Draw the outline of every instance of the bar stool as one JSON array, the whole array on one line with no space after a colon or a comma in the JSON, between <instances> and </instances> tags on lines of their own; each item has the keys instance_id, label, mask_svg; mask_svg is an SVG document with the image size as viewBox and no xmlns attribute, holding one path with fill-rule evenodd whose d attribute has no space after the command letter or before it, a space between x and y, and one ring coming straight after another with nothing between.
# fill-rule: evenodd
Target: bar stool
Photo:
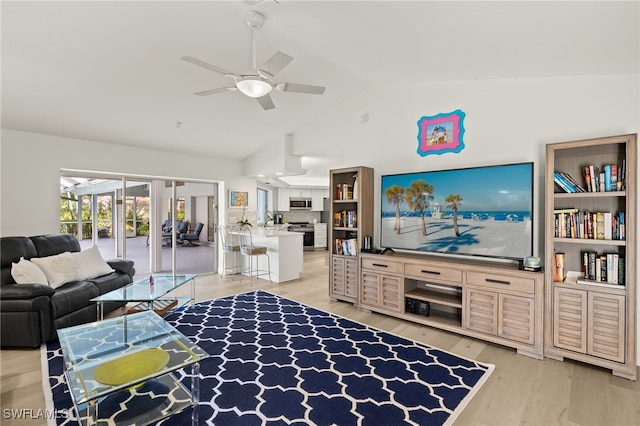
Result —
<instances>
[{"instance_id":1,"label":"bar stool","mask_svg":"<svg viewBox=\"0 0 640 426\"><path fill-rule=\"evenodd\" d=\"M240 254L248 258L248 270L244 270L243 275L248 272L250 280L254 277L258 277L262 275L268 275L270 281L271 283L270 260L267 251L267 247L254 245L252 239L251 231L249 227L243 226L238 231L240 246ZM258 256L266 256L267 260L268 270L266 271L259 269ZM256 269L253 268L253 261L255 257L256 263Z\"/></svg>"},{"instance_id":2,"label":"bar stool","mask_svg":"<svg viewBox=\"0 0 640 426\"><path fill-rule=\"evenodd\" d=\"M220 276L222 278L229 273L236 275L241 272L240 263L240 247L237 234L234 235L233 231L234 227L230 226L218 225L216 226L223 254L222 259L222 267ZM233 263L231 266L227 266L226 261L228 256L227 253L230 253L232 258Z\"/></svg>"}]
</instances>

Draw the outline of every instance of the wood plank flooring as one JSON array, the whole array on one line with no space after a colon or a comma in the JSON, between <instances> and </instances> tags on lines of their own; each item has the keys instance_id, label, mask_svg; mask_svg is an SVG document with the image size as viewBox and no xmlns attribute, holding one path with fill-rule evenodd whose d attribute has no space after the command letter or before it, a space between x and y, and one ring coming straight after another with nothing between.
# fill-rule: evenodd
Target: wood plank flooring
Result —
<instances>
[{"instance_id":1,"label":"wood plank flooring","mask_svg":"<svg viewBox=\"0 0 640 426\"><path fill-rule=\"evenodd\" d=\"M281 284L272 284L263 280L252 280L227 277L221 279L216 275L199 276L196 282L196 300L201 301L260 288L357 321L476 360L494 364L497 368L455 422L456 425L640 425L640 382L634 382L613 376L610 371L568 360L563 362L547 359L541 361L517 354L515 350L400 320L384 315L359 311L352 304L330 300L328 296L328 253L324 251L304 253L304 270L301 279ZM0 355L0 403L2 410L0 422L3 426L28 426L45 424L44 419L19 420L10 418L10 409L31 409L34 413L45 408L42 388L39 350L1 350Z\"/></svg>"}]
</instances>

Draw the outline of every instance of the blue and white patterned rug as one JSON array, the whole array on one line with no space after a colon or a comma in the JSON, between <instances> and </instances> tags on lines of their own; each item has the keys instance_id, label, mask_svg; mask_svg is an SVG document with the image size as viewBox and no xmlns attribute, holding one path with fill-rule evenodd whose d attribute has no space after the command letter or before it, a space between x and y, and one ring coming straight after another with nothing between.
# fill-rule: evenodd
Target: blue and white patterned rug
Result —
<instances>
[{"instance_id":1,"label":"blue and white patterned rug","mask_svg":"<svg viewBox=\"0 0 640 426\"><path fill-rule=\"evenodd\" d=\"M480 363L343 318L264 291L258 290L196 304L171 313L165 319L212 356L201 362L200 401L198 412L201 424L213 425L302 424L333 425L398 425L402 424L435 425L452 423L493 370L493 365ZM66 413L72 404L62 371L63 363L58 342L52 342L43 351L43 371L49 371L49 387L45 387L45 399L53 405L46 408ZM157 423L161 425L182 425L190 423L191 413L189 409ZM58 425L78 425L76 419L62 415L56 421ZM188 389L191 379L185 374L179 373L179 377Z\"/></svg>"}]
</instances>

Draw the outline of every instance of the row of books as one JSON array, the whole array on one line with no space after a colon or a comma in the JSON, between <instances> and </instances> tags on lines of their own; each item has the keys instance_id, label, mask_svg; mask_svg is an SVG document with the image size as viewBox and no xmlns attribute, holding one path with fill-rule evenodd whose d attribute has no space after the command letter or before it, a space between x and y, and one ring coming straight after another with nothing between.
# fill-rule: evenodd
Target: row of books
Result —
<instances>
[{"instance_id":1,"label":"row of books","mask_svg":"<svg viewBox=\"0 0 640 426\"><path fill-rule=\"evenodd\" d=\"M353 228L357 227L357 215L355 210L342 210L334 213L334 227L349 227Z\"/></svg>"},{"instance_id":2,"label":"row of books","mask_svg":"<svg viewBox=\"0 0 640 426\"><path fill-rule=\"evenodd\" d=\"M561 238L595 239L600 240L626 240L625 213L621 211L617 213L607 212L599 212L579 211L575 208L554 210L554 236Z\"/></svg>"},{"instance_id":3,"label":"row of books","mask_svg":"<svg viewBox=\"0 0 640 426\"><path fill-rule=\"evenodd\" d=\"M624 258L616 253L609 253L599 254L594 251L587 251L583 253L583 264L584 280L577 280L578 283L588 283L591 281L598 283L602 282L611 284L624 285L625 282L624 277Z\"/></svg>"},{"instance_id":4,"label":"row of books","mask_svg":"<svg viewBox=\"0 0 640 426\"><path fill-rule=\"evenodd\" d=\"M582 168L584 182L587 192L603 192L620 191L625 189L626 179L626 161L623 159L620 165L614 164L606 164L599 168L593 165L587 165Z\"/></svg>"},{"instance_id":5,"label":"row of books","mask_svg":"<svg viewBox=\"0 0 640 426\"><path fill-rule=\"evenodd\" d=\"M358 246L357 239L353 238L335 238L335 253L341 255L349 255L353 256L357 255L358 251Z\"/></svg>"},{"instance_id":6,"label":"row of books","mask_svg":"<svg viewBox=\"0 0 640 426\"><path fill-rule=\"evenodd\" d=\"M344 183L346 184L337 184L336 189L335 200L352 200L356 198L354 191L354 185Z\"/></svg>"},{"instance_id":7,"label":"row of books","mask_svg":"<svg viewBox=\"0 0 640 426\"><path fill-rule=\"evenodd\" d=\"M620 165L616 164L605 164L600 168L593 165L588 165L582 166L582 174L584 185L580 183L569 174L561 171L554 171L554 182L560 190L569 193L594 192L608 192L625 190L626 186L626 161L623 159Z\"/></svg>"},{"instance_id":8,"label":"row of books","mask_svg":"<svg viewBox=\"0 0 640 426\"><path fill-rule=\"evenodd\" d=\"M554 171L554 183L563 191L569 193L588 192L585 188L572 178L569 174L562 172L558 171Z\"/></svg>"},{"instance_id":9,"label":"row of books","mask_svg":"<svg viewBox=\"0 0 640 426\"><path fill-rule=\"evenodd\" d=\"M582 253L582 260L583 272L578 279L574 279L576 284L598 284L625 285L625 265L624 258L617 253L607 253L599 254L595 251L586 251ZM569 281L568 275L572 274L577 275L577 272L567 272L565 266L565 253L559 252L554 253L553 274L553 279L557 282L564 282L565 278Z\"/></svg>"}]
</instances>

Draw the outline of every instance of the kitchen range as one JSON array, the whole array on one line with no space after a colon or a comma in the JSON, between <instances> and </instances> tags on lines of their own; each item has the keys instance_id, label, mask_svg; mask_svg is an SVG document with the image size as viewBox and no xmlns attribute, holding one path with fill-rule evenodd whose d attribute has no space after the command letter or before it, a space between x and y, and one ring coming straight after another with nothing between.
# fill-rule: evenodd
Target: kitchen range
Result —
<instances>
[{"instance_id":1,"label":"kitchen range","mask_svg":"<svg viewBox=\"0 0 640 426\"><path fill-rule=\"evenodd\" d=\"M303 244L303 250L314 250L314 224L307 222L289 222L289 226L288 230L291 232L299 232L304 233Z\"/></svg>"}]
</instances>

